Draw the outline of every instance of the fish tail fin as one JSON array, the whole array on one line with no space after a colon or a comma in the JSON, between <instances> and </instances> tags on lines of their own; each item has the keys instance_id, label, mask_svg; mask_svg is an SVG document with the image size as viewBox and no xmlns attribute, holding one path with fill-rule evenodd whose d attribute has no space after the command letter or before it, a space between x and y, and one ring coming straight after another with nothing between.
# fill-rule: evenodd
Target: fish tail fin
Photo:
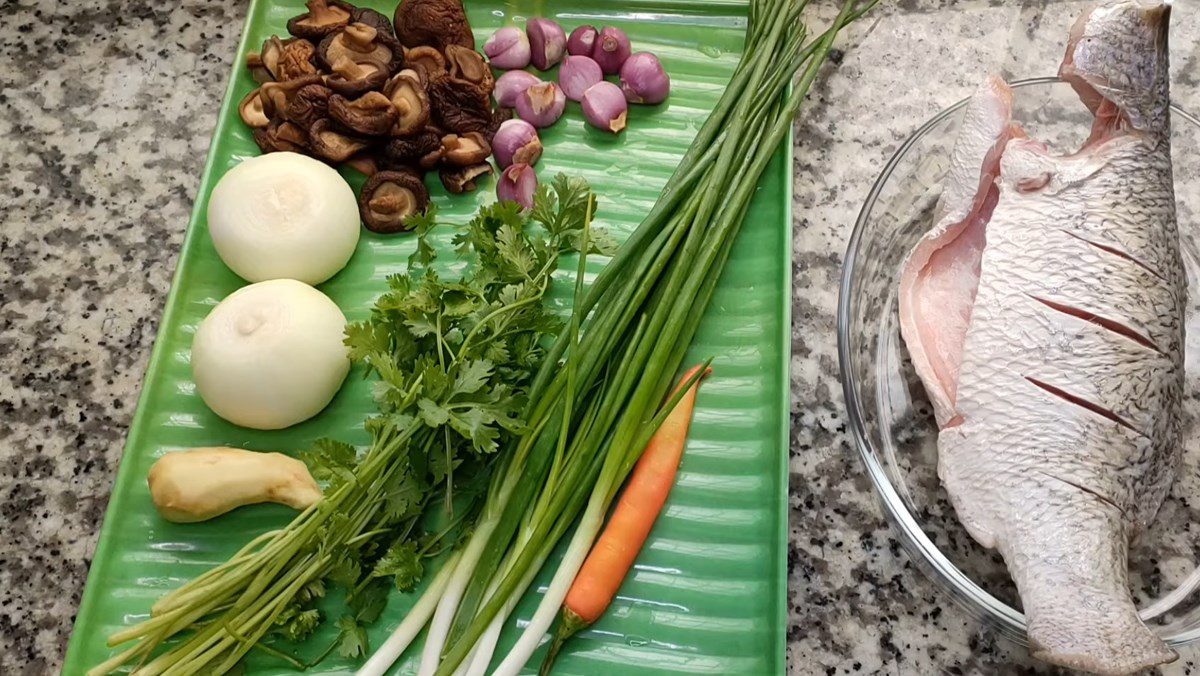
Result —
<instances>
[{"instance_id":1,"label":"fish tail fin","mask_svg":"<svg viewBox=\"0 0 1200 676\"><path fill-rule=\"evenodd\" d=\"M1118 508L1097 497L1101 508L1088 511L1088 522L1071 524L1078 519L1077 502L1074 509L1068 500L1054 502L1062 510L1061 529L1018 529L1001 537L999 547L1017 584L1023 602L1033 657L1061 666L1098 673L1124 674L1175 660L1178 655L1141 621L1128 588L1126 520Z\"/></svg>"}]
</instances>

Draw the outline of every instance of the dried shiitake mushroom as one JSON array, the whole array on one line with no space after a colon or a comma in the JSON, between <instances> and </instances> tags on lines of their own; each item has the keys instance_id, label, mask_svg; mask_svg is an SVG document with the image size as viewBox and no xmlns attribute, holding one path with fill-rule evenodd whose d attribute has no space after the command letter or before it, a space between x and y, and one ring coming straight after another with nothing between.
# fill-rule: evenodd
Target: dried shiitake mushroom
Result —
<instances>
[{"instance_id":1,"label":"dried shiitake mushroom","mask_svg":"<svg viewBox=\"0 0 1200 676\"><path fill-rule=\"evenodd\" d=\"M485 59L474 50L474 39L460 0L401 0L393 21L376 10L358 7L345 0L305 0L307 11L287 21L291 38L269 37L258 52L248 54L246 64L260 86L239 101L239 114L263 152L291 151L308 154L335 165L344 163L369 177L358 202L366 227L377 232L399 232L409 229L405 221L428 208L429 196L423 182L424 173L437 168L442 182L452 194L474 190L479 177L493 172L489 160L491 140L502 121L512 118L512 109L492 110L493 73Z\"/></svg>"},{"instance_id":2,"label":"dried shiitake mushroom","mask_svg":"<svg viewBox=\"0 0 1200 676\"><path fill-rule=\"evenodd\" d=\"M310 84L299 89L291 99L283 114L285 118L307 129L316 121L329 116L328 102L333 91L321 84Z\"/></svg>"},{"instance_id":3,"label":"dried shiitake mushroom","mask_svg":"<svg viewBox=\"0 0 1200 676\"><path fill-rule=\"evenodd\" d=\"M395 39L395 32L391 21L388 17L377 11L369 8L354 8L351 14L351 21L355 23L360 23L368 25L377 30L380 34L384 35L393 40Z\"/></svg>"},{"instance_id":4,"label":"dried shiitake mushroom","mask_svg":"<svg viewBox=\"0 0 1200 676\"><path fill-rule=\"evenodd\" d=\"M332 73L325 80L327 86L334 91L344 96L356 96L370 90L377 89L386 83L389 74L388 70L373 63L357 63L346 57L333 64Z\"/></svg>"},{"instance_id":5,"label":"dried shiitake mushroom","mask_svg":"<svg viewBox=\"0 0 1200 676\"><path fill-rule=\"evenodd\" d=\"M263 42L262 50L256 55L247 56L249 65L260 63L273 80L284 81L317 73L318 71L313 61L316 49L311 42L300 38L281 39L273 35Z\"/></svg>"},{"instance_id":6,"label":"dried shiitake mushroom","mask_svg":"<svg viewBox=\"0 0 1200 676\"><path fill-rule=\"evenodd\" d=\"M513 118L514 111L512 108L498 107L494 110L491 122L483 134L490 144L496 133L503 122Z\"/></svg>"},{"instance_id":7,"label":"dried shiitake mushroom","mask_svg":"<svg viewBox=\"0 0 1200 676\"><path fill-rule=\"evenodd\" d=\"M259 52L248 52L246 59L246 64L251 73L252 78L260 84L274 80L273 76L266 67Z\"/></svg>"},{"instance_id":8,"label":"dried shiitake mushroom","mask_svg":"<svg viewBox=\"0 0 1200 676\"><path fill-rule=\"evenodd\" d=\"M415 133L426 125L430 117L432 107L417 71L406 69L396 74L384 87L383 92L399 115L389 133L393 136L403 136Z\"/></svg>"},{"instance_id":9,"label":"dried shiitake mushroom","mask_svg":"<svg viewBox=\"0 0 1200 676\"><path fill-rule=\"evenodd\" d=\"M321 42L318 49L319 58L326 68L334 70L339 60L348 59L357 64L372 64L390 73L402 58L402 50L385 35L369 25L361 23L353 23L325 37Z\"/></svg>"},{"instance_id":10,"label":"dried shiitake mushroom","mask_svg":"<svg viewBox=\"0 0 1200 676\"><path fill-rule=\"evenodd\" d=\"M442 160L448 165L456 167L462 167L478 164L486 161L491 152L491 146L481 132L470 132L464 135L450 134L443 137L441 141L443 152Z\"/></svg>"},{"instance_id":11,"label":"dried shiitake mushroom","mask_svg":"<svg viewBox=\"0 0 1200 676\"><path fill-rule=\"evenodd\" d=\"M393 17L397 37L404 46L413 47L424 45L432 45L441 50L451 43L474 49L475 43L461 0L404 0L397 8Z\"/></svg>"},{"instance_id":12,"label":"dried shiitake mushroom","mask_svg":"<svg viewBox=\"0 0 1200 676\"><path fill-rule=\"evenodd\" d=\"M273 79L279 79L276 75L278 62L282 54L284 46L284 41L277 36L271 35L263 44L262 48L259 53L259 59L263 66Z\"/></svg>"},{"instance_id":13,"label":"dried shiitake mushroom","mask_svg":"<svg viewBox=\"0 0 1200 676\"><path fill-rule=\"evenodd\" d=\"M252 91L241 100L238 107L240 117L246 125L254 129L263 128L267 127L270 123L270 119L264 111L263 101L260 95L261 88Z\"/></svg>"},{"instance_id":14,"label":"dried shiitake mushroom","mask_svg":"<svg viewBox=\"0 0 1200 676\"><path fill-rule=\"evenodd\" d=\"M265 83L260 87L260 97L262 101L265 114L271 118L282 116L287 109L296 93L301 89L310 85L318 84L323 80L320 75L312 74L281 82L277 81Z\"/></svg>"},{"instance_id":15,"label":"dried shiitake mushroom","mask_svg":"<svg viewBox=\"0 0 1200 676\"><path fill-rule=\"evenodd\" d=\"M284 112L298 91L304 87L322 82L322 76L314 74L286 81L271 81L263 84L259 89L259 96L262 102L264 114L269 118L274 119L283 116Z\"/></svg>"},{"instance_id":16,"label":"dried shiitake mushroom","mask_svg":"<svg viewBox=\"0 0 1200 676\"><path fill-rule=\"evenodd\" d=\"M308 0L305 4L308 9L306 13L292 18L287 23L287 29L292 35L310 39L318 40L350 23L353 9L348 5L342 2L322 0Z\"/></svg>"},{"instance_id":17,"label":"dried shiitake mushroom","mask_svg":"<svg viewBox=\"0 0 1200 676\"><path fill-rule=\"evenodd\" d=\"M309 75L314 75L318 73L314 60L316 49L312 43L304 39L296 39L287 42L283 47L274 71L277 80L286 81Z\"/></svg>"},{"instance_id":18,"label":"dried shiitake mushroom","mask_svg":"<svg viewBox=\"0 0 1200 676\"><path fill-rule=\"evenodd\" d=\"M433 108L435 121L448 131L462 134L470 132L485 133L492 126L494 113L491 108L490 95L476 84L465 80L451 77L443 77L429 82L428 92Z\"/></svg>"},{"instance_id":19,"label":"dried shiitake mushroom","mask_svg":"<svg viewBox=\"0 0 1200 676\"><path fill-rule=\"evenodd\" d=\"M427 128L409 136L390 140L383 148L384 156L390 161L398 164L413 165L419 166L425 169L431 169L441 160L443 151L440 134L435 130Z\"/></svg>"},{"instance_id":20,"label":"dried shiitake mushroom","mask_svg":"<svg viewBox=\"0 0 1200 676\"><path fill-rule=\"evenodd\" d=\"M420 46L410 49L406 48L403 53L405 66L416 70L423 75L422 81L427 82L444 74L447 66L443 53L434 47L426 46Z\"/></svg>"},{"instance_id":21,"label":"dried shiitake mushroom","mask_svg":"<svg viewBox=\"0 0 1200 676\"><path fill-rule=\"evenodd\" d=\"M360 152L349 158L344 164L369 177L378 172L383 162L382 158L378 157L375 151L369 149Z\"/></svg>"},{"instance_id":22,"label":"dried shiitake mushroom","mask_svg":"<svg viewBox=\"0 0 1200 676\"><path fill-rule=\"evenodd\" d=\"M413 215L424 212L428 205L429 195L420 177L415 173L407 171L378 171L364 184L359 200L360 211L364 224L369 230L379 233L392 233L406 230L406 220Z\"/></svg>"},{"instance_id":23,"label":"dried shiitake mushroom","mask_svg":"<svg viewBox=\"0 0 1200 676\"><path fill-rule=\"evenodd\" d=\"M388 97L378 91L369 91L357 99L351 100L339 94L333 94L328 101L328 108L330 116L347 128L363 135L376 136L388 134L400 116Z\"/></svg>"},{"instance_id":24,"label":"dried shiitake mushroom","mask_svg":"<svg viewBox=\"0 0 1200 676\"><path fill-rule=\"evenodd\" d=\"M314 154L327 161L339 163L344 161L353 155L367 148L371 143L367 140L343 133L333 127L332 119L324 118L315 122L309 129L309 142Z\"/></svg>"},{"instance_id":25,"label":"dried shiitake mushroom","mask_svg":"<svg viewBox=\"0 0 1200 676\"><path fill-rule=\"evenodd\" d=\"M290 122L284 121L272 121L267 127L254 130L253 137L256 143L264 153L277 152L290 152L305 153L309 143L308 134L300 127Z\"/></svg>"},{"instance_id":26,"label":"dried shiitake mushroom","mask_svg":"<svg viewBox=\"0 0 1200 676\"><path fill-rule=\"evenodd\" d=\"M476 188L476 179L492 172L490 163L484 162L479 164L458 168L443 167L439 172L439 176L447 191L454 194L459 194L472 191Z\"/></svg>"},{"instance_id":27,"label":"dried shiitake mushroom","mask_svg":"<svg viewBox=\"0 0 1200 676\"><path fill-rule=\"evenodd\" d=\"M472 82L490 94L494 87L494 77L490 67L479 52L457 45L448 45L445 50L448 71L452 77Z\"/></svg>"}]
</instances>

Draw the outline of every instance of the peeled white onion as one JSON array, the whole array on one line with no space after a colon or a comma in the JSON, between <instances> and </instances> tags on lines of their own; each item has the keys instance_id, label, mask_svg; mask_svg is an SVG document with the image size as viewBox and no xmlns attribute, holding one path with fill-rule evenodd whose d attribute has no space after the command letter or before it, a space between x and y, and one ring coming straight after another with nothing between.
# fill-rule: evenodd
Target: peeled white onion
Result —
<instances>
[{"instance_id":1,"label":"peeled white onion","mask_svg":"<svg viewBox=\"0 0 1200 676\"><path fill-rule=\"evenodd\" d=\"M193 341L191 360L193 375L200 397L217 415L239 426L265 430L286 428L320 413L338 391L350 368L348 351L342 340L346 319L336 304L321 292L304 283L286 278L250 284L229 295L200 323Z\"/></svg>"},{"instance_id":2,"label":"peeled white onion","mask_svg":"<svg viewBox=\"0 0 1200 676\"><path fill-rule=\"evenodd\" d=\"M360 233L359 209L353 190L334 168L312 158L292 152L276 152L246 159L224 175L213 189L208 206L208 227L215 247L222 260L239 276L251 282L282 278L294 279L315 285L330 278L345 266L354 252Z\"/></svg>"}]
</instances>

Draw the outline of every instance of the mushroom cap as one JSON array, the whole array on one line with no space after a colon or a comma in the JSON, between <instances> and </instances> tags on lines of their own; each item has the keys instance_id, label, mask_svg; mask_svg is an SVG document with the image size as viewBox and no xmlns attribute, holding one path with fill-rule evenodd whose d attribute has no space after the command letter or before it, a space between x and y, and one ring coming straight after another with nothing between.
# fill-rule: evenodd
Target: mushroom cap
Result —
<instances>
[{"instance_id":1,"label":"mushroom cap","mask_svg":"<svg viewBox=\"0 0 1200 676\"><path fill-rule=\"evenodd\" d=\"M496 133L504 122L513 119L515 109L498 106L493 112L491 121L484 133L485 138L491 143Z\"/></svg>"},{"instance_id":2,"label":"mushroom cap","mask_svg":"<svg viewBox=\"0 0 1200 676\"><path fill-rule=\"evenodd\" d=\"M315 63L316 47L306 39L297 38L288 42L284 45L274 71L277 80L286 81L319 73Z\"/></svg>"},{"instance_id":3,"label":"mushroom cap","mask_svg":"<svg viewBox=\"0 0 1200 676\"><path fill-rule=\"evenodd\" d=\"M429 202L429 195L420 176L414 172L402 170L377 171L364 185L359 198L359 209L364 223L369 230L384 234L404 231L410 229L405 222L409 217L425 211Z\"/></svg>"},{"instance_id":4,"label":"mushroom cap","mask_svg":"<svg viewBox=\"0 0 1200 676\"><path fill-rule=\"evenodd\" d=\"M446 190L454 194L459 194L476 190L476 180L481 177L492 173L492 166L485 161L479 164L458 168L445 167L439 170L439 176Z\"/></svg>"},{"instance_id":5,"label":"mushroom cap","mask_svg":"<svg viewBox=\"0 0 1200 676\"><path fill-rule=\"evenodd\" d=\"M423 83L443 75L447 72L447 62L442 52L436 48L426 45L404 49L403 56L406 68L415 70L421 74Z\"/></svg>"},{"instance_id":6,"label":"mushroom cap","mask_svg":"<svg viewBox=\"0 0 1200 676\"><path fill-rule=\"evenodd\" d=\"M475 49L475 41L461 0L405 0L396 7L393 19L397 38L405 47L413 47L421 45L433 45L440 50L451 44L457 44L471 49Z\"/></svg>"},{"instance_id":7,"label":"mushroom cap","mask_svg":"<svg viewBox=\"0 0 1200 676\"><path fill-rule=\"evenodd\" d=\"M309 130L309 142L314 154L319 157L331 162L339 163L370 146L370 141L344 133L334 128L332 120L328 118L323 118L313 123Z\"/></svg>"},{"instance_id":8,"label":"mushroom cap","mask_svg":"<svg viewBox=\"0 0 1200 676\"><path fill-rule=\"evenodd\" d=\"M329 113L332 118L350 130L364 135L373 136L385 135L391 130L399 115L391 100L381 92L369 91L357 99L351 100L339 94L334 94L329 97L328 104Z\"/></svg>"},{"instance_id":9,"label":"mushroom cap","mask_svg":"<svg viewBox=\"0 0 1200 676\"><path fill-rule=\"evenodd\" d=\"M377 30L380 34L395 41L395 31L391 20L385 15L373 9L362 7L355 7L351 13L351 22L366 24Z\"/></svg>"},{"instance_id":10,"label":"mushroom cap","mask_svg":"<svg viewBox=\"0 0 1200 676\"><path fill-rule=\"evenodd\" d=\"M443 150L441 142L441 135L435 130L425 128L409 136L391 139L383 148L384 155L392 162L396 164L418 166L429 170L440 161Z\"/></svg>"},{"instance_id":11,"label":"mushroom cap","mask_svg":"<svg viewBox=\"0 0 1200 676\"><path fill-rule=\"evenodd\" d=\"M463 134L474 131L484 133L492 126L494 114L491 107L490 94L477 84L463 79L446 76L430 81L428 90L436 122L448 131Z\"/></svg>"},{"instance_id":12,"label":"mushroom cap","mask_svg":"<svg viewBox=\"0 0 1200 676\"><path fill-rule=\"evenodd\" d=\"M415 133L426 126L431 114L431 104L427 93L419 75L416 71L405 69L396 74L385 86L383 91L398 115L389 133L393 136L404 136Z\"/></svg>"},{"instance_id":13,"label":"mushroom cap","mask_svg":"<svg viewBox=\"0 0 1200 676\"><path fill-rule=\"evenodd\" d=\"M378 155L378 150L367 149L358 153L346 160L345 165L366 176L369 177L378 172L386 160Z\"/></svg>"},{"instance_id":14,"label":"mushroom cap","mask_svg":"<svg viewBox=\"0 0 1200 676\"><path fill-rule=\"evenodd\" d=\"M387 81L389 70L374 63L361 63L355 62L349 58L343 57L333 65L332 74L326 77L325 84L334 91L345 96L356 96L371 90L378 89Z\"/></svg>"},{"instance_id":15,"label":"mushroom cap","mask_svg":"<svg viewBox=\"0 0 1200 676\"><path fill-rule=\"evenodd\" d=\"M299 90L307 86L321 83L322 79L320 75L313 74L296 78L283 82L275 81L264 83L260 88L260 97L263 103L265 114L272 119L282 116Z\"/></svg>"},{"instance_id":16,"label":"mushroom cap","mask_svg":"<svg viewBox=\"0 0 1200 676\"><path fill-rule=\"evenodd\" d=\"M373 64L390 73L393 68L402 58L402 49L387 36L368 24L360 23L352 23L326 36L321 42L318 48L318 55L323 65L330 70L336 70L336 63L344 58L358 64Z\"/></svg>"},{"instance_id":17,"label":"mushroom cap","mask_svg":"<svg viewBox=\"0 0 1200 676\"><path fill-rule=\"evenodd\" d=\"M250 70L252 78L255 82L261 84L271 81L275 78L266 67L264 63L260 52L248 52L246 58L246 67Z\"/></svg>"},{"instance_id":18,"label":"mushroom cap","mask_svg":"<svg viewBox=\"0 0 1200 676\"><path fill-rule=\"evenodd\" d=\"M248 126L255 129L267 127L271 121L264 111L264 107L263 100L260 96L261 88L256 88L246 95L239 103L239 114L244 123Z\"/></svg>"},{"instance_id":19,"label":"mushroom cap","mask_svg":"<svg viewBox=\"0 0 1200 676\"><path fill-rule=\"evenodd\" d=\"M297 90L283 113L285 118L306 129L318 120L329 116L328 103L333 91L322 84L309 84Z\"/></svg>"},{"instance_id":20,"label":"mushroom cap","mask_svg":"<svg viewBox=\"0 0 1200 676\"><path fill-rule=\"evenodd\" d=\"M287 152L306 153L310 145L308 133L302 128L288 121L272 120L267 127L253 130L252 136L256 143L264 153Z\"/></svg>"},{"instance_id":21,"label":"mushroom cap","mask_svg":"<svg viewBox=\"0 0 1200 676\"><path fill-rule=\"evenodd\" d=\"M287 29L292 35L312 39L319 39L348 24L352 18L352 7L336 0L307 0L306 5L309 11L288 20Z\"/></svg>"},{"instance_id":22,"label":"mushroom cap","mask_svg":"<svg viewBox=\"0 0 1200 676\"><path fill-rule=\"evenodd\" d=\"M265 40L259 53L258 52L259 61L273 79L278 79L276 74L279 60L282 55L285 42L275 35L272 35Z\"/></svg>"},{"instance_id":23,"label":"mushroom cap","mask_svg":"<svg viewBox=\"0 0 1200 676\"><path fill-rule=\"evenodd\" d=\"M441 141L443 152L442 160L447 165L457 167L464 167L478 164L487 160L493 150L484 135L479 132L469 132L463 135L449 134L443 137Z\"/></svg>"},{"instance_id":24,"label":"mushroom cap","mask_svg":"<svg viewBox=\"0 0 1200 676\"><path fill-rule=\"evenodd\" d=\"M445 50L448 71L452 77L468 81L473 83L490 95L494 88L494 77L491 68L481 54L472 49L456 45L448 45Z\"/></svg>"}]
</instances>

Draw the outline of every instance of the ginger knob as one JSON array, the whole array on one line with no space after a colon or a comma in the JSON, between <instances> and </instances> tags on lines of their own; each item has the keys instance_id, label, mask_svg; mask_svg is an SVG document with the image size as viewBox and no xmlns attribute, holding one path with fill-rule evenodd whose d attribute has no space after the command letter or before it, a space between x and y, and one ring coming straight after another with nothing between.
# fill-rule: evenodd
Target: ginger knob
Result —
<instances>
[{"instance_id":1,"label":"ginger knob","mask_svg":"<svg viewBox=\"0 0 1200 676\"><path fill-rule=\"evenodd\" d=\"M277 452L259 452L227 447L207 447L168 453L155 462L148 474L149 491L156 508L163 517L172 522L188 523L206 520L244 505L268 502L283 504L296 509L304 509L321 499L322 492L303 462Z\"/></svg>"}]
</instances>

